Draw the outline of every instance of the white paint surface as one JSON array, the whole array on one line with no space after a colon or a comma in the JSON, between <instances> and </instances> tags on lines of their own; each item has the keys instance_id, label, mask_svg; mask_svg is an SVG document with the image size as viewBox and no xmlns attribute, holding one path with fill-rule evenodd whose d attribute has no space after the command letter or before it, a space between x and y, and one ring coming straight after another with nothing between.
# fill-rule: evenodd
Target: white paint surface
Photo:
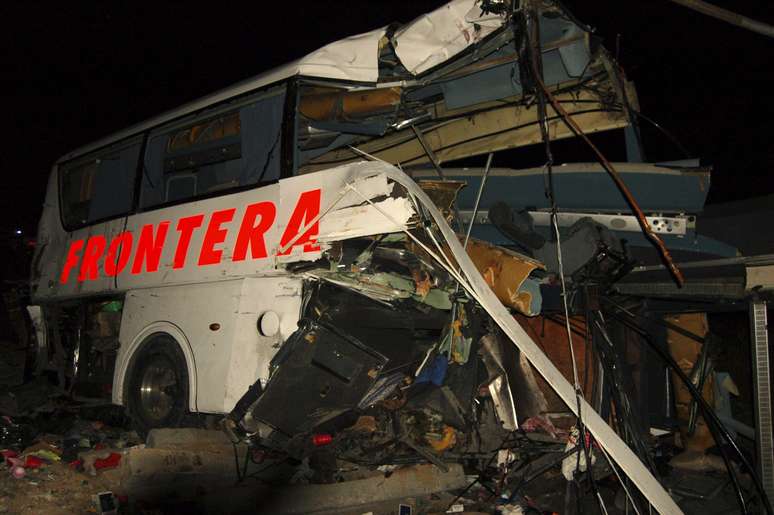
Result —
<instances>
[{"instance_id":1,"label":"white paint surface","mask_svg":"<svg viewBox=\"0 0 774 515\"><path fill-rule=\"evenodd\" d=\"M419 74L448 60L470 46L478 42L504 24L504 18L490 14L482 15L480 0L454 0L427 14L420 17L398 30L394 37L396 54L408 71L414 74Z\"/></svg>"}]
</instances>

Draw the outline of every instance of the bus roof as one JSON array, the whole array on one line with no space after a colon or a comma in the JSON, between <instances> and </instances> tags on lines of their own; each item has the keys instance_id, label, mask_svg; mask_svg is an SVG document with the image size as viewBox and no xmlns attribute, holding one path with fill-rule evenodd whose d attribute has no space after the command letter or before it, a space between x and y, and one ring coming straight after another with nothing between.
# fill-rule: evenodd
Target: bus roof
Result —
<instances>
[{"instance_id":1,"label":"bus roof","mask_svg":"<svg viewBox=\"0 0 774 515\"><path fill-rule=\"evenodd\" d=\"M342 39L326 45L295 61L270 70L136 124L65 154L56 163L63 162L173 120L246 93L260 89L296 76L348 82L355 84L376 84L379 79L379 53L387 28L383 27L372 31ZM468 47L473 45L502 26L504 19L500 14L484 13L478 4L480 0L453 0L430 13L421 16L397 30L392 39L398 59L411 74L418 75L452 58Z\"/></svg>"}]
</instances>

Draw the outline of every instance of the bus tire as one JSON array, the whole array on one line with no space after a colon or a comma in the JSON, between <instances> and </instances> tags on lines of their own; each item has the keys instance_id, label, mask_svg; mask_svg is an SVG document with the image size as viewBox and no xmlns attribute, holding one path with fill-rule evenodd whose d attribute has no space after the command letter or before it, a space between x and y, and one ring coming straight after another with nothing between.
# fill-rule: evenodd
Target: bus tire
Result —
<instances>
[{"instance_id":1,"label":"bus tire","mask_svg":"<svg viewBox=\"0 0 774 515\"><path fill-rule=\"evenodd\" d=\"M151 429L165 427L178 427L182 425L188 413L188 403L189 381L185 358L178 344L171 336L161 333L152 336L141 348L135 358L128 377L127 410L133 426L143 438Z\"/></svg>"}]
</instances>

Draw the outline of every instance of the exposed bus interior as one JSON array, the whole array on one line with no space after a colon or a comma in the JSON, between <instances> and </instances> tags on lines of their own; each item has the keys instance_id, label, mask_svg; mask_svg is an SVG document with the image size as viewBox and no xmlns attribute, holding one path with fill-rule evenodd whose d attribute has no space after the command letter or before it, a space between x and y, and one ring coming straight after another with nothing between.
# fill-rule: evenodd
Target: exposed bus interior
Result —
<instances>
[{"instance_id":1,"label":"exposed bus interior","mask_svg":"<svg viewBox=\"0 0 774 515\"><path fill-rule=\"evenodd\" d=\"M422 74L420 79L409 73L395 56L395 32L388 30L380 43L380 84L375 87L300 79L297 86L295 167L298 173L304 173L362 159L364 154L407 168L421 166L427 167L500 150L516 148L541 142L538 107L530 91L528 62L519 55L520 35L510 27L503 27L488 35L473 49L452 60L438 64ZM545 84L586 133L626 127L638 106L636 92L620 68L589 33L558 7L548 5L540 13L540 49ZM548 119L552 140L574 136L554 111Z\"/></svg>"},{"instance_id":2,"label":"exposed bus interior","mask_svg":"<svg viewBox=\"0 0 774 515\"><path fill-rule=\"evenodd\" d=\"M38 374L52 375L59 386L75 398L91 402L104 402L109 401L116 357L119 346L119 336L123 304L123 296L71 301L45 307L47 348L44 353L36 356L35 369Z\"/></svg>"}]
</instances>

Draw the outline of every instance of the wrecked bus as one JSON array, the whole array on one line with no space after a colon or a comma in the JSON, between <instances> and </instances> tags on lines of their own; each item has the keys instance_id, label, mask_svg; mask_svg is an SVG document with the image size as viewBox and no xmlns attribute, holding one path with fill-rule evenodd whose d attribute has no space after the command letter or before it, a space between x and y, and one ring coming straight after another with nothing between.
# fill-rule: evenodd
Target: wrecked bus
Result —
<instances>
[{"instance_id":1,"label":"wrecked bus","mask_svg":"<svg viewBox=\"0 0 774 515\"><path fill-rule=\"evenodd\" d=\"M555 111L548 117L535 102L536 81L524 50L532 43L544 85L583 133L626 128L637 105L633 87L587 29L558 4L542 3L525 22L508 2L456 0L404 26L390 26L332 43L290 64L188 104L69 153L54 164L48 185L32 268L30 313L37 335L39 371L53 370L63 388L83 397L104 397L125 408L139 431L189 424L193 413L222 416L229 436L301 459L315 442L335 441L339 458L374 467L389 463L429 462L443 469L450 462L470 462L495 449L542 405L534 383L540 376L592 434L611 466L629 476L646 500L662 514L681 511L633 451L572 385L513 317L539 314L542 282L548 280L544 263L520 252L465 235L467 222L477 219L477 204L462 220L454 198L463 184L446 176L442 164L513 148L576 135ZM539 38L529 32L539 24Z\"/></svg>"}]
</instances>

